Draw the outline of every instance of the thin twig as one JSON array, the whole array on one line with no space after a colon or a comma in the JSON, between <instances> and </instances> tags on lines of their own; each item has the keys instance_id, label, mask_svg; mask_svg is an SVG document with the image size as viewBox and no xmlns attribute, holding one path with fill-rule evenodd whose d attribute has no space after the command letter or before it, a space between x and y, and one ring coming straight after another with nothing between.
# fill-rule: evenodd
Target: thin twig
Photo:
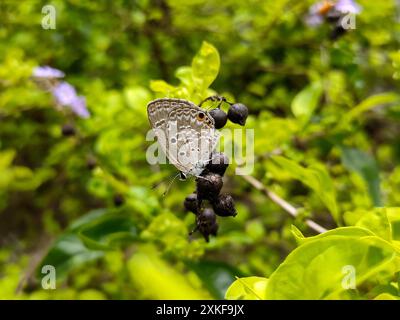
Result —
<instances>
[{"instance_id":1,"label":"thin twig","mask_svg":"<svg viewBox=\"0 0 400 320\"><path fill-rule=\"evenodd\" d=\"M243 174L241 177L258 190L261 191L271 199L275 203L278 205L292 216L294 217L298 216L299 212L296 208L263 185L261 182L252 176ZM329 231L310 219L306 219L305 221L308 226L315 231L319 233L323 233ZM240 168L237 168L237 171L244 173Z\"/></svg>"},{"instance_id":2,"label":"thin twig","mask_svg":"<svg viewBox=\"0 0 400 320\"><path fill-rule=\"evenodd\" d=\"M33 253L31 253L31 258L27 267L24 273L17 286L15 293L18 294L22 293L25 285L33 278L36 270L42 260L47 253L52 242L52 239L46 235L41 237L41 238L37 247Z\"/></svg>"}]
</instances>

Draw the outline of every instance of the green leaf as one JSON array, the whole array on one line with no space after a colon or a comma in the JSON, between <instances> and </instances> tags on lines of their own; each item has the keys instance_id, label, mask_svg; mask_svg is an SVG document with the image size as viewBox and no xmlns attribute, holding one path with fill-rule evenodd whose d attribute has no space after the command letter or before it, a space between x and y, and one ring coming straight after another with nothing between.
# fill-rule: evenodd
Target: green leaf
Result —
<instances>
[{"instance_id":1,"label":"green leaf","mask_svg":"<svg viewBox=\"0 0 400 320\"><path fill-rule=\"evenodd\" d=\"M394 247L387 242L376 236L356 237L349 237L333 235L303 244L290 253L286 259L270 277L267 285L266 294L266 299L332 299L343 298L342 293L347 289L342 284L347 274L344 268L350 266L355 269L355 281L358 286L375 274L396 262L398 255Z\"/></svg>"},{"instance_id":2,"label":"green leaf","mask_svg":"<svg viewBox=\"0 0 400 320\"><path fill-rule=\"evenodd\" d=\"M374 236L373 232L367 229L359 227L344 227L336 228L315 236L307 237L304 236L299 229L292 225L291 227L291 231L296 240L299 245L312 241L318 240L330 236L338 236L351 237L355 237Z\"/></svg>"},{"instance_id":3,"label":"green leaf","mask_svg":"<svg viewBox=\"0 0 400 320\"><path fill-rule=\"evenodd\" d=\"M78 267L88 262L99 258L104 255L104 251L94 251L87 248L77 234L68 233L59 237L52 246L47 254L40 264L37 270L37 276L41 278L41 270L43 265L51 265L55 267L57 274L57 280L63 280L68 273L73 269Z\"/></svg>"},{"instance_id":4,"label":"green leaf","mask_svg":"<svg viewBox=\"0 0 400 320\"><path fill-rule=\"evenodd\" d=\"M141 246L128 261L128 268L132 284L140 294L140 298L157 299L210 299L211 297L207 291L194 287L183 272L178 271L176 266L172 266L160 257L155 248L147 246Z\"/></svg>"},{"instance_id":5,"label":"green leaf","mask_svg":"<svg viewBox=\"0 0 400 320\"><path fill-rule=\"evenodd\" d=\"M400 241L400 207L386 207L386 213L389 220L391 224L392 232L392 239L398 241Z\"/></svg>"},{"instance_id":6,"label":"green leaf","mask_svg":"<svg viewBox=\"0 0 400 320\"><path fill-rule=\"evenodd\" d=\"M195 56L192 61L192 65L193 79L196 85L199 86L199 91L201 92L207 89L212 83L216 78L219 72L220 64L220 58L219 54L217 50L214 46L209 43L204 41L199 51Z\"/></svg>"},{"instance_id":7,"label":"green leaf","mask_svg":"<svg viewBox=\"0 0 400 320\"><path fill-rule=\"evenodd\" d=\"M124 95L125 101L130 108L134 110L135 110L135 114L141 113L142 115L146 115L146 110L145 106L146 106L148 101L151 100L151 96L150 92L146 89L142 87L138 86L131 86L133 87L128 87L124 89Z\"/></svg>"},{"instance_id":8,"label":"green leaf","mask_svg":"<svg viewBox=\"0 0 400 320\"><path fill-rule=\"evenodd\" d=\"M192 68L188 66L181 66L183 67L179 67L175 72L175 76L181 81L181 85L185 86L190 91L194 90L193 89L193 75Z\"/></svg>"},{"instance_id":9,"label":"green leaf","mask_svg":"<svg viewBox=\"0 0 400 320\"><path fill-rule=\"evenodd\" d=\"M177 89L173 86L169 84L163 80L153 80L151 81L150 82L150 86L151 90L157 93L161 93L165 95L167 95L171 92Z\"/></svg>"},{"instance_id":10,"label":"green leaf","mask_svg":"<svg viewBox=\"0 0 400 320\"><path fill-rule=\"evenodd\" d=\"M336 199L336 194L331 177L325 168L320 165L315 165L305 168L299 165L295 162L281 156L275 156L271 158L275 162L293 178L303 183L309 187L314 191L329 210L336 221L339 222L339 214Z\"/></svg>"},{"instance_id":11,"label":"green leaf","mask_svg":"<svg viewBox=\"0 0 400 320\"><path fill-rule=\"evenodd\" d=\"M130 217L119 213L111 213L103 216L96 220L91 222L80 229L79 234L80 237L88 248L95 250L108 250L117 248L118 246L127 242L131 242L137 239L137 231L134 223Z\"/></svg>"},{"instance_id":12,"label":"green leaf","mask_svg":"<svg viewBox=\"0 0 400 320\"><path fill-rule=\"evenodd\" d=\"M222 262L210 261L202 261L198 262L187 262L188 267L196 273L202 281L205 288L217 299L224 299L225 293L228 288L235 279L236 277L241 275L241 272L235 268L227 264Z\"/></svg>"},{"instance_id":13,"label":"green leaf","mask_svg":"<svg viewBox=\"0 0 400 320\"><path fill-rule=\"evenodd\" d=\"M381 294L380 294L373 299L376 300L400 300L400 297L399 296L395 296L388 293L383 293Z\"/></svg>"},{"instance_id":14,"label":"green leaf","mask_svg":"<svg viewBox=\"0 0 400 320\"><path fill-rule=\"evenodd\" d=\"M385 282L381 283L370 289L366 296L369 298L374 297L375 300L377 296L381 294L387 294L395 296L398 296L399 292L398 288L397 287L397 283L384 281Z\"/></svg>"},{"instance_id":15,"label":"green leaf","mask_svg":"<svg viewBox=\"0 0 400 320\"><path fill-rule=\"evenodd\" d=\"M341 154L342 162L346 169L355 172L361 176L365 181L368 187L368 190L374 205L377 206L382 206L380 187L379 168L374 158L369 154L357 149L353 148L342 147L341 149L342 153Z\"/></svg>"},{"instance_id":16,"label":"green leaf","mask_svg":"<svg viewBox=\"0 0 400 320\"><path fill-rule=\"evenodd\" d=\"M295 239L297 244L299 245L301 244L307 239L302 233L295 225L291 225L291 232Z\"/></svg>"},{"instance_id":17,"label":"green leaf","mask_svg":"<svg viewBox=\"0 0 400 320\"><path fill-rule=\"evenodd\" d=\"M136 239L136 230L132 221L126 216L116 212L110 212L104 209L98 209L90 212L73 222L69 228L55 241L42 261L37 271L40 274L41 267L46 264L53 265L57 271L57 278L62 279L70 271L88 262L99 258L104 255L104 250L108 250L114 248L118 245L127 241L132 241Z\"/></svg>"},{"instance_id":18,"label":"green leaf","mask_svg":"<svg viewBox=\"0 0 400 320\"><path fill-rule=\"evenodd\" d=\"M88 224L95 221L103 216L107 213L107 209L96 209L98 210L93 210L85 214L78 219L71 222L71 223L67 231L71 232L76 231Z\"/></svg>"},{"instance_id":19,"label":"green leaf","mask_svg":"<svg viewBox=\"0 0 400 320\"><path fill-rule=\"evenodd\" d=\"M234 282L231 285L226 292L225 299L232 300L262 300L266 299L265 293L268 282L268 278L256 277L246 277L244 278L239 278Z\"/></svg>"},{"instance_id":20,"label":"green leaf","mask_svg":"<svg viewBox=\"0 0 400 320\"><path fill-rule=\"evenodd\" d=\"M346 223L365 228L371 231L378 236L379 236L386 240L391 241L392 239L392 231L390 222L386 213L386 208L378 208L371 210L358 210L350 212L346 212L344 215L344 219Z\"/></svg>"},{"instance_id":21,"label":"green leaf","mask_svg":"<svg viewBox=\"0 0 400 320\"><path fill-rule=\"evenodd\" d=\"M16 154L15 150L6 150L0 152L0 170L2 170L10 166Z\"/></svg>"},{"instance_id":22,"label":"green leaf","mask_svg":"<svg viewBox=\"0 0 400 320\"><path fill-rule=\"evenodd\" d=\"M394 93L391 92L387 93L383 93L374 95L367 98L360 103L356 106L342 118L337 128L343 128L347 125L352 121L357 118L363 113L377 106L397 102L400 100L400 97Z\"/></svg>"},{"instance_id":23,"label":"green leaf","mask_svg":"<svg viewBox=\"0 0 400 320\"><path fill-rule=\"evenodd\" d=\"M296 118L300 118L304 123L308 122L317 107L323 91L323 87L321 81L316 81L307 87L297 94L293 100L291 105L291 109Z\"/></svg>"}]
</instances>

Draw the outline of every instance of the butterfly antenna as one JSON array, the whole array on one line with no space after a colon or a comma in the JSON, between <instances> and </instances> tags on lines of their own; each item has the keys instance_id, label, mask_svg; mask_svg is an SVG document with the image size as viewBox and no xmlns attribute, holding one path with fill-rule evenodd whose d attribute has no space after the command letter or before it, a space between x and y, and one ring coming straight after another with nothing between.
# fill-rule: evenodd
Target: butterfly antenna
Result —
<instances>
[{"instance_id":1,"label":"butterfly antenna","mask_svg":"<svg viewBox=\"0 0 400 320\"><path fill-rule=\"evenodd\" d=\"M156 189L162 184L167 181L168 181L176 175L171 175L167 177L167 178L160 181L154 184L151 188L151 190L155 190Z\"/></svg>"},{"instance_id":2,"label":"butterfly antenna","mask_svg":"<svg viewBox=\"0 0 400 320\"><path fill-rule=\"evenodd\" d=\"M180 176L180 173L176 174L170 182L166 190L163 194L163 196L164 198L169 191L172 185L176 179L176 178Z\"/></svg>"},{"instance_id":3,"label":"butterfly antenna","mask_svg":"<svg viewBox=\"0 0 400 320\"><path fill-rule=\"evenodd\" d=\"M155 190L156 189L165 181L167 180L163 180L155 184L151 187L151 190Z\"/></svg>"}]
</instances>

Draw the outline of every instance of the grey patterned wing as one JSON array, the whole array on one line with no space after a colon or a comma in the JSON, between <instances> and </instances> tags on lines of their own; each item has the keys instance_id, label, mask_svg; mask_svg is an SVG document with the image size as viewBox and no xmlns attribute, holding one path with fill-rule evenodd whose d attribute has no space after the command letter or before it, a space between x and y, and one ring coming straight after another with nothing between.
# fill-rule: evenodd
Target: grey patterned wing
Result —
<instances>
[{"instance_id":1,"label":"grey patterned wing","mask_svg":"<svg viewBox=\"0 0 400 320\"><path fill-rule=\"evenodd\" d=\"M148 103L147 107L148 119L160 146L165 155L169 158L168 151L168 145L166 128L166 124L168 120L168 115L171 109L180 105L186 101L184 100L169 98L159 98L161 99L156 99Z\"/></svg>"},{"instance_id":2,"label":"grey patterned wing","mask_svg":"<svg viewBox=\"0 0 400 320\"><path fill-rule=\"evenodd\" d=\"M205 111L191 102L183 99L163 98L150 102L147 107L149 121L154 131L162 151L166 154L170 162L176 166L179 171L191 174L199 175L204 168L199 167L199 163L207 163L218 141L219 135L214 126L214 119Z\"/></svg>"},{"instance_id":3,"label":"grey patterned wing","mask_svg":"<svg viewBox=\"0 0 400 320\"><path fill-rule=\"evenodd\" d=\"M176 99L161 98L163 99L157 99L150 102L147 106L147 108L148 118L152 128L154 129L156 128L160 128L164 127L168 117L168 115L173 105L177 105L172 101Z\"/></svg>"},{"instance_id":4,"label":"grey patterned wing","mask_svg":"<svg viewBox=\"0 0 400 320\"><path fill-rule=\"evenodd\" d=\"M207 164L218 141L219 135L214 126L214 120L208 113L191 102L175 107L169 112L167 128L170 136L177 137L172 141L176 144L172 144L170 138L169 151L169 157L178 169L186 173L195 175L199 175Z\"/></svg>"}]
</instances>

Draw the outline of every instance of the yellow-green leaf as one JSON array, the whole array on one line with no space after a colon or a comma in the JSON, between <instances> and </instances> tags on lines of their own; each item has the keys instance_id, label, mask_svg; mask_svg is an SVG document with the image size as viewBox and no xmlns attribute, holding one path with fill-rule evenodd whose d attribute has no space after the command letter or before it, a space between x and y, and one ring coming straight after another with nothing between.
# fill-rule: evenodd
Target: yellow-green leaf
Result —
<instances>
[{"instance_id":1,"label":"yellow-green leaf","mask_svg":"<svg viewBox=\"0 0 400 320\"><path fill-rule=\"evenodd\" d=\"M268 281L268 278L256 277L246 277L244 278L237 278L237 280L233 282L226 292L225 298L229 300L260 300L265 299L265 292Z\"/></svg>"},{"instance_id":2,"label":"yellow-green leaf","mask_svg":"<svg viewBox=\"0 0 400 320\"><path fill-rule=\"evenodd\" d=\"M193 77L196 85L200 87L197 91L203 91L207 89L212 83L216 78L218 74L220 66L220 58L219 54L217 50L214 46L209 43L204 41L199 51L193 59L192 62L192 67Z\"/></svg>"},{"instance_id":3,"label":"yellow-green leaf","mask_svg":"<svg viewBox=\"0 0 400 320\"><path fill-rule=\"evenodd\" d=\"M316 81L307 87L297 94L293 100L291 105L291 109L296 118L300 118L305 124L309 120L312 115L317 107L323 91L323 87L321 81Z\"/></svg>"}]
</instances>

